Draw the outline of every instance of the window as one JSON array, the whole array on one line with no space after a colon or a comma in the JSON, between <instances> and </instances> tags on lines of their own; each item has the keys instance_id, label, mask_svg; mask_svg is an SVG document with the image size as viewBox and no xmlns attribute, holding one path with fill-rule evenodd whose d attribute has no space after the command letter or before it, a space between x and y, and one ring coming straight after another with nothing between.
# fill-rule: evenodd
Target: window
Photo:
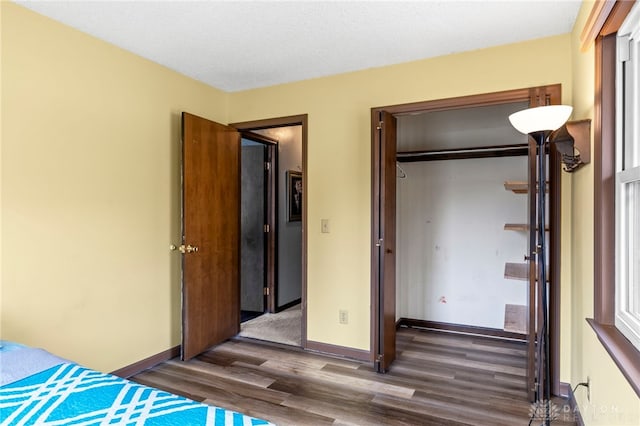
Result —
<instances>
[{"instance_id":1,"label":"window","mask_svg":"<svg viewBox=\"0 0 640 426\"><path fill-rule=\"evenodd\" d=\"M640 142L638 117L640 116L640 58L640 7L636 5L618 31L617 41L616 82L616 115L615 204L616 287L615 314L615 325L636 348L640 349Z\"/></svg>"},{"instance_id":2,"label":"window","mask_svg":"<svg viewBox=\"0 0 640 426\"><path fill-rule=\"evenodd\" d=\"M638 166L638 101L638 41L639 2L596 0L583 34L583 46L587 47L595 39L595 53L596 71L594 113L594 229L594 319L587 319L602 344L636 393L640 396L640 347L633 337L639 320L640 306L638 276L640 269L637 256L640 245L638 234L640 189L630 170ZM623 50L618 56L618 42L624 38L617 35L628 36L629 59L622 64L618 60L626 57ZM629 138L630 132L635 132L635 148ZM622 289L616 289L616 269L618 269L618 283ZM624 72L626 79L622 86L619 77ZM616 197L622 205L616 207ZM635 52L630 51L634 45Z\"/></svg>"}]
</instances>

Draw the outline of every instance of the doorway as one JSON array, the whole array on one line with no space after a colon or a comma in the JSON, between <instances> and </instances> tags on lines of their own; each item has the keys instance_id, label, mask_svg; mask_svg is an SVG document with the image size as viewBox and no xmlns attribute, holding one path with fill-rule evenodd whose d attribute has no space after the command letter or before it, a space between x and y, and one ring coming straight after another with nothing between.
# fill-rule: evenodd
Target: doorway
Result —
<instances>
[{"instance_id":1,"label":"doorway","mask_svg":"<svg viewBox=\"0 0 640 426\"><path fill-rule=\"evenodd\" d=\"M247 138L252 135L273 141L274 153L271 167L273 179L274 196L273 219L270 229L266 229L266 235L271 235L274 241L272 248L274 259L273 285L267 285L264 290L267 303L263 308L264 314L242 323L239 336L258 339L300 347L306 347L306 241L305 237L306 221L306 175L305 171L306 139L306 115L231 124ZM254 301L254 306L260 305Z\"/></svg>"},{"instance_id":2,"label":"doorway","mask_svg":"<svg viewBox=\"0 0 640 426\"><path fill-rule=\"evenodd\" d=\"M396 306L396 278L397 258L396 231L397 196L396 191L398 117L404 115L523 102L530 106L560 103L560 85L555 85L503 92L376 108L372 109L372 284L371 292L372 304L372 349L377 371L384 372L389 368L395 356L395 334L397 317ZM551 153L550 212L550 282L559 284L560 223L559 218L560 179L553 169L559 167L555 153ZM558 357L559 345L558 328L559 285L551 285L551 317L552 385L557 395L559 391ZM536 336L535 327L529 327L526 335L527 349L527 385L530 398L533 399L532 391L535 387L535 358ZM527 292L528 319L533 318L535 324L535 274L529 276L530 281ZM453 150L444 154L451 157L465 158L466 150ZM514 148L526 154L529 150L526 143ZM528 247L523 247L522 254L527 254ZM431 155L435 152L424 152L419 155Z\"/></svg>"}]
</instances>

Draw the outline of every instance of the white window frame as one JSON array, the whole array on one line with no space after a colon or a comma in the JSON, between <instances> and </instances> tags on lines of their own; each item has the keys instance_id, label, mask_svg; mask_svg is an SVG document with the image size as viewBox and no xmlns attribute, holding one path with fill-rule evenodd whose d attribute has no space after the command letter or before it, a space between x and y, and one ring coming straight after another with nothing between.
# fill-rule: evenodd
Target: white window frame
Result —
<instances>
[{"instance_id":1,"label":"white window frame","mask_svg":"<svg viewBox=\"0 0 640 426\"><path fill-rule=\"evenodd\" d=\"M640 3L636 3L618 32L617 45L616 88L616 147L615 192L616 271L615 326L636 348L640 350L640 225L638 222L640 201L640 124L638 118L640 114Z\"/></svg>"}]
</instances>

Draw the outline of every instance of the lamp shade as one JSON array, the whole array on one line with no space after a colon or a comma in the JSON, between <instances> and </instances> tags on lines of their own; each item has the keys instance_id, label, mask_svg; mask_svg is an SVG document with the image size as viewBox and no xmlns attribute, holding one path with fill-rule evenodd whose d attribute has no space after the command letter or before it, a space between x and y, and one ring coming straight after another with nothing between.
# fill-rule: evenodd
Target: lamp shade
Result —
<instances>
[{"instance_id":1,"label":"lamp shade","mask_svg":"<svg viewBox=\"0 0 640 426\"><path fill-rule=\"evenodd\" d=\"M524 134L528 134L539 131L554 131L563 125L568 119L572 112L573 107L565 105L552 105L530 108L514 113L509 116L509 120L515 129Z\"/></svg>"}]
</instances>

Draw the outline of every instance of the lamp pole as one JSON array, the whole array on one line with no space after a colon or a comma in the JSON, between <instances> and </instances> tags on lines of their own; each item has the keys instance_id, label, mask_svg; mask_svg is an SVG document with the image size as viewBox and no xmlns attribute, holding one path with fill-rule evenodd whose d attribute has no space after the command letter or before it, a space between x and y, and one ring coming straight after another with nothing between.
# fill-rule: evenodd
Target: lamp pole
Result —
<instances>
[{"instance_id":1,"label":"lamp pole","mask_svg":"<svg viewBox=\"0 0 640 426\"><path fill-rule=\"evenodd\" d=\"M538 153L537 211L537 271L538 275L537 280L541 289L541 304L542 316L541 331L537 341L542 345L542 351L544 355L542 360L544 377L538 379L542 381L542 388L540 393L542 393L542 400L545 405L545 426L549 426L551 422L551 405L550 366L549 359L550 355L549 344L548 321L548 289L546 275L546 234L545 230L546 214L546 141L551 131L537 131L529 134L536 141Z\"/></svg>"}]
</instances>

